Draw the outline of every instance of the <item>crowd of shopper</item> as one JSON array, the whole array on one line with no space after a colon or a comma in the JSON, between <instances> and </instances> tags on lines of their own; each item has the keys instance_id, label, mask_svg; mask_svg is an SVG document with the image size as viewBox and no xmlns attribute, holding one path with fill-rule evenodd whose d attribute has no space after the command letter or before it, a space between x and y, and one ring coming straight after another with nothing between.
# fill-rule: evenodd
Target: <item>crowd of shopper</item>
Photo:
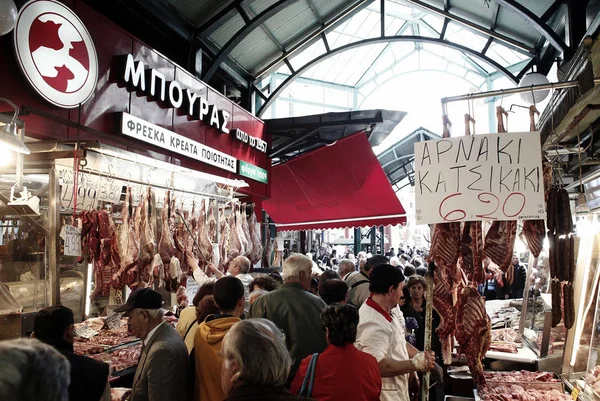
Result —
<instances>
[{"instance_id":1,"label":"crowd of shopper","mask_svg":"<svg viewBox=\"0 0 600 401\"><path fill-rule=\"evenodd\" d=\"M410 383L417 380L416 372L433 370L438 372L434 353L421 352L406 341L406 326L400 306L405 298L405 277L400 268L388 264L388 258L380 254L365 260L359 272L342 260L347 272L344 278L332 270L317 280L317 296L309 292L312 282L312 260L301 254L292 254L284 261L281 284L273 277L258 277L253 280L242 280L237 276L248 274L244 259L235 260L241 268L216 280L206 280L197 293L192 306L182 311L176 330L163 320L162 296L150 288L134 290L123 305L114 310L127 316L129 330L142 340L143 346L132 387L131 401L178 400L303 400L307 397L318 400L392 400L409 401ZM0 343L0 399L23 400L110 400L107 364L73 354L74 324L72 311L62 306L55 306L39 312L35 322L34 339ZM410 304L417 314L425 304L416 297Z\"/></svg>"}]
</instances>

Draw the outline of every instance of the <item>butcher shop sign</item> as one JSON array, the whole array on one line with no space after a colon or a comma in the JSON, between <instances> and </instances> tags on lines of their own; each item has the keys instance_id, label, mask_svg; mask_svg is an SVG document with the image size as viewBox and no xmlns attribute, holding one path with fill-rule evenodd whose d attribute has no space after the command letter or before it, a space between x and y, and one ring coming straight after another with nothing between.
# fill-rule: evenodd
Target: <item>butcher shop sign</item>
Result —
<instances>
[{"instance_id":1,"label":"butcher shop sign","mask_svg":"<svg viewBox=\"0 0 600 401\"><path fill-rule=\"evenodd\" d=\"M415 144L415 174L416 216L417 224L430 224L457 221L537 219L545 219L546 215L544 193L540 138L539 132L476 135L419 142Z\"/></svg>"},{"instance_id":2,"label":"butcher shop sign","mask_svg":"<svg viewBox=\"0 0 600 401\"><path fill-rule=\"evenodd\" d=\"M214 166L235 173L237 172L237 159L231 156L217 150L151 123L133 116L127 113L123 112L122 117L121 129L123 134L153 145Z\"/></svg>"}]
</instances>

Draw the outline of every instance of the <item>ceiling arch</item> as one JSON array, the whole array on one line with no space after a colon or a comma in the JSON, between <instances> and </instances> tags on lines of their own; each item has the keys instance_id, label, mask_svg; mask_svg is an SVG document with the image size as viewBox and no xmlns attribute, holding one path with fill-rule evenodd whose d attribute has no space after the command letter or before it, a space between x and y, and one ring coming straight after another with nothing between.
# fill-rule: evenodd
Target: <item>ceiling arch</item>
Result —
<instances>
[{"instance_id":1,"label":"ceiling arch","mask_svg":"<svg viewBox=\"0 0 600 401\"><path fill-rule=\"evenodd\" d=\"M306 63L301 67L293 71L291 75L275 89L272 91L258 111L256 115L260 117L279 95L285 89L298 77L303 73L319 63L338 54L351 50L380 43L407 42L432 44L452 48L469 55L490 65L500 72L511 81L517 84L519 80L509 69L503 66L491 58L467 46L452 42L444 39L421 36L405 35L399 36L387 36L365 39L350 43L334 49L331 49L323 54L314 58Z\"/></svg>"}]
</instances>

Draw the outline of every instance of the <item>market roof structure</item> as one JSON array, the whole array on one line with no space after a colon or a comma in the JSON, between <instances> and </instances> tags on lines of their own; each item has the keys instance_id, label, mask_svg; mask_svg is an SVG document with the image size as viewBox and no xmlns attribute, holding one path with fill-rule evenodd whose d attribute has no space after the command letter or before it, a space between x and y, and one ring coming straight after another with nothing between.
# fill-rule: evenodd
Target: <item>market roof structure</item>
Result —
<instances>
[{"instance_id":1,"label":"market roof structure","mask_svg":"<svg viewBox=\"0 0 600 401\"><path fill-rule=\"evenodd\" d=\"M488 78L504 76L516 83L536 63L541 72L547 72L558 54L568 60L585 30L586 1L548 0L217 0L117 0L125 10L113 7L100 0L87 0L113 18L130 25L143 18L148 42L152 39L152 28L161 36L177 37L188 44L188 63L201 79L213 84L220 82L217 76L233 84L242 92L253 92L261 99L257 108L251 101L251 96L241 96L247 108L256 107L260 116L298 76L364 88L370 85L379 85L389 76L411 68L439 68L461 76L479 86ZM270 87L263 79L276 71L289 75L278 87ZM167 52L180 47L172 40L162 49L156 46L159 51ZM439 58L448 61L438 67Z\"/></svg>"},{"instance_id":2,"label":"market roof structure","mask_svg":"<svg viewBox=\"0 0 600 401\"><path fill-rule=\"evenodd\" d=\"M385 151L377 156L390 183L396 192L408 185L414 186L414 143L430 140L440 139L440 136L424 128L419 128L397 142Z\"/></svg>"}]
</instances>

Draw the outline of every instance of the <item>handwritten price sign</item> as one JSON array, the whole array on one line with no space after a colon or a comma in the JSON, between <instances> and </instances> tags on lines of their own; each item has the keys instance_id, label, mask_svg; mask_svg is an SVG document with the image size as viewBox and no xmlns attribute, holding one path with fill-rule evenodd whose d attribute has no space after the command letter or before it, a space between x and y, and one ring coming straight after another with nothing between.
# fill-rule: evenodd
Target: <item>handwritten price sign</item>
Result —
<instances>
[{"instance_id":1,"label":"handwritten price sign","mask_svg":"<svg viewBox=\"0 0 600 401\"><path fill-rule=\"evenodd\" d=\"M540 219L546 218L540 138L539 132L476 135L420 142L415 144L415 183L417 224L430 224L455 221Z\"/></svg>"},{"instance_id":2,"label":"handwritten price sign","mask_svg":"<svg viewBox=\"0 0 600 401\"><path fill-rule=\"evenodd\" d=\"M65 230L64 245L64 256L81 256L81 229L77 227L68 224L64 226Z\"/></svg>"}]
</instances>

